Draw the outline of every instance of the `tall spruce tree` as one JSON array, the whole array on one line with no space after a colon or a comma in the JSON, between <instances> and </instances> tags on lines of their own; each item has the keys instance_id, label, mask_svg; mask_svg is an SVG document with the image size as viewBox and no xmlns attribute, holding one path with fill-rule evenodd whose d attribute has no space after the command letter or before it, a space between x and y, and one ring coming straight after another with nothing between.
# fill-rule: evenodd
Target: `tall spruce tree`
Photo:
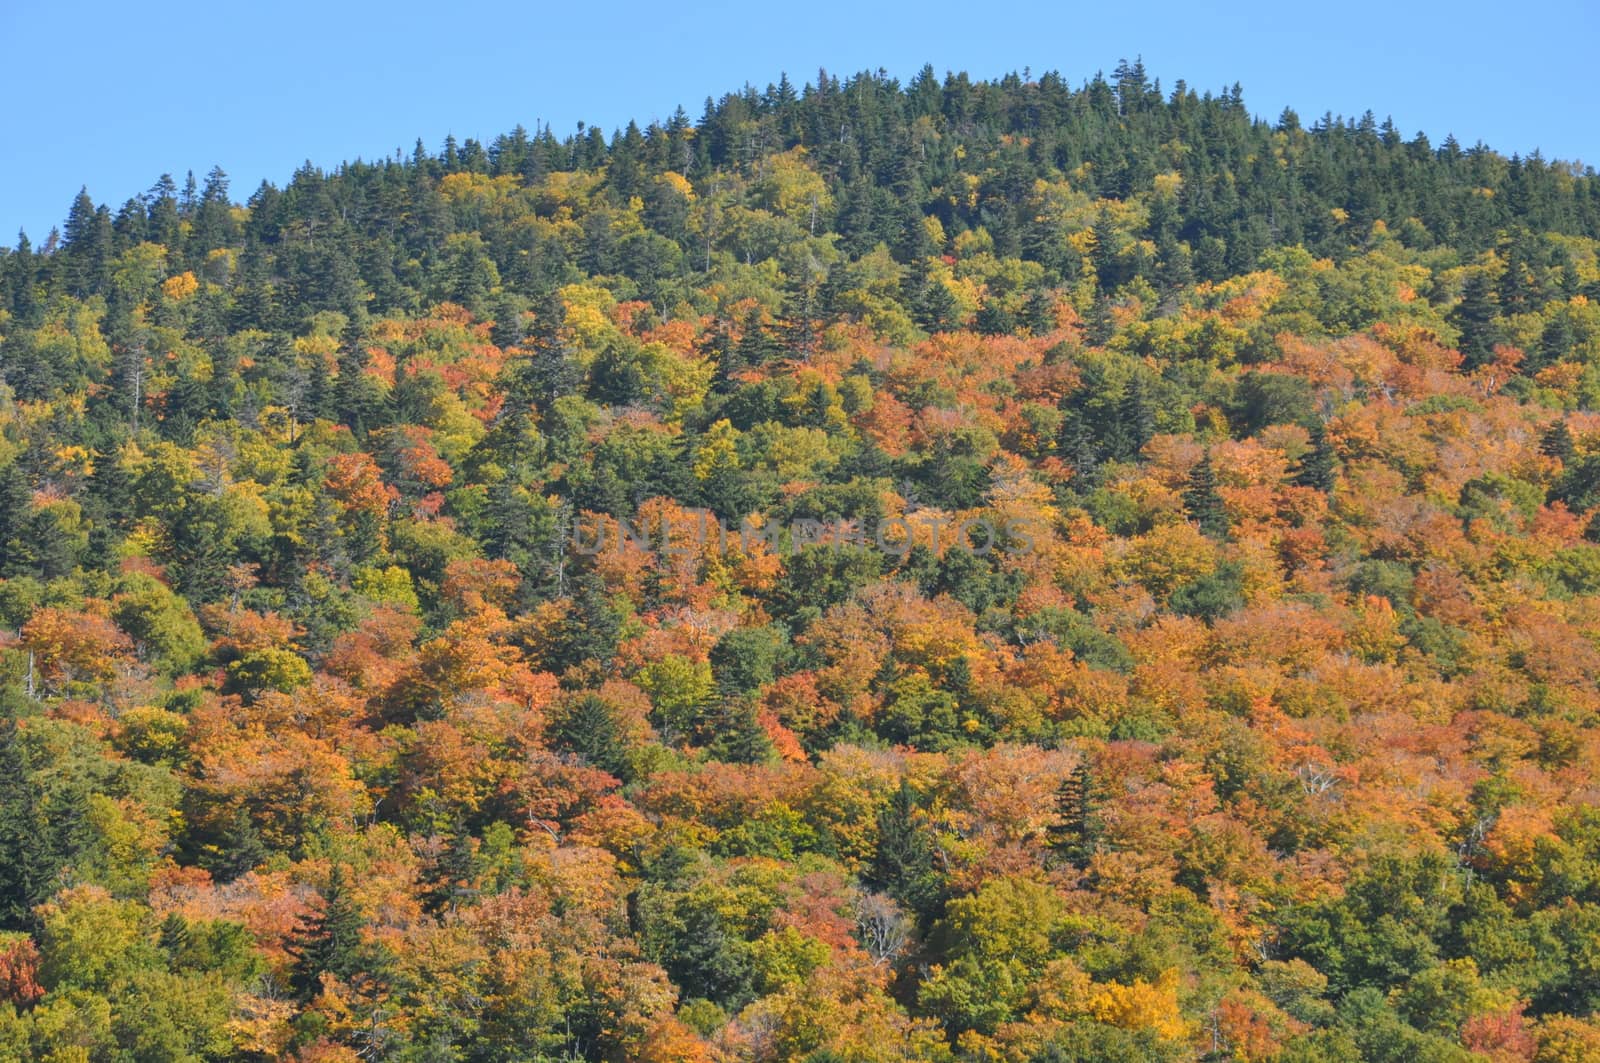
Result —
<instances>
[{"instance_id":1,"label":"tall spruce tree","mask_svg":"<svg viewBox=\"0 0 1600 1063\"><path fill-rule=\"evenodd\" d=\"M773 756L773 745L759 720L756 701L745 697L726 697L708 719L710 733L704 736L708 753L718 760L729 763L758 764L771 760Z\"/></svg>"},{"instance_id":2,"label":"tall spruce tree","mask_svg":"<svg viewBox=\"0 0 1600 1063\"><path fill-rule=\"evenodd\" d=\"M1093 769L1086 758L1080 760L1071 773L1061 784L1056 793L1056 823L1049 828L1048 841L1051 849L1060 859L1081 870L1086 867L1099 846L1104 827L1099 811L1099 802Z\"/></svg>"},{"instance_id":3,"label":"tall spruce tree","mask_svg":"<svg viewBox=\"0 0 1600 1063\"><path fill-rule=\"evenodd\" d=\"M82 299L102 288L108 278L108 262L111 254L112 230L109 213L103 208L97 208L84 187L75 199L70 209L65 229L63 278L68 292Z\"/></svg>"},{"instance_id":4,"label":"tall spruce tree","mask_svg":"<svg viewBox=\"0 0 1600 1063\"><path fill-rule=\"evenodd\" d=\"M613 710L602 698L594 694L585 694L575 698L555 713L550 732L551 741L560 749L574 754L590 765L626 781L632 777L626 749L619 734Z\"/></svg>"},{"instance_id":5,"label":"tall spruce tree","mask_svg":"<svg viewBox=\"0 0 1600 1063\"><path fill-rule=\"evenodd\" d=\"M878 840L871 871L872 884L914 913L925 925L935 917L941 898L941 887L935 870L933 848L919 817L915 794L907 781L903 781L877 818Z\"/></svg>"},{"instance_id":6,"label":"tall spruce tree","mask_svg":"<svg viewBox=\"0 0 1600 1063\"><path fill-rule=\"evenodd\" d=\"M53 833L40 805L40 794L31 774L31 767L14 719L0 720L0 929L17 929L31 925L33 907L47 897L60 860L54 844Z\"/></svg>"},{"instance_id":7,"label":"tall spruce tree","mask_svg":"<svg viewBox=\"0 0 1600 1063\"><path fill-rule=\"evenodd\" d=\"M264 864L271 855L247 808L241 805L234 812L216 838L214 845L209 845L198 855L197 862L218 881L224 883L230 882Z\"/></svg>"},{"instance_id":8,"label":"tall spruce tree","mask_svg":"<svg viewBox=\"0 0 1600 1063\"><path fill-rule=\"evenodd\" d=\"M452 820L447 842L426 877L428 884L424 898L429 907L436 912L453 909L464 899L476 893L472 886L477 870L477 844L464 816L458 811Z\"/></svg>"},{"instance_id":9,"label":"tall spruce tree","mask_svg":"<svg viewBox=\"0 0 1600 1063\"><path fill-rule=\"evenodd\" d=\"M1541 454L1561 461L1565 464L1570 464L1575 454L1575 442L1565 420L1561 419L1556 421L1542 433L1539 450Z\"/></svg>"},{"instance_id":10,"label":"tall spruce tree","mask_svg":"<svg viewBox=\"0 0 1600 1063\"><path fill-rule=\"evenodd\" d=\"M1121 460L1133 460L1155 434L1156 424L1154 407L1149 398L1147 387L1142 377L1135 375L1129 379L1116 408L1117 422L1114 429L1115 457Z\"/></svg>"},{"instance_id":11,"label":"tall spruce tree","mask_svg":"<svg viewBox=\"0 0 1600 1063\"><path fill-rule=\"evenodd\" d=\"M1498 309L1493 283L1480 272L1472 275L1464 284L1461 298L1451 314L1452 321L1460 331L1460 350L1465 359L1465 368L1473 368L1485 364L1492 358L1494 345L1501 342L1501 333L1497 323Z\"/></svg>"},{"instance_id":12,"label":"tall spruce tree","mask_svg":"<svg viewBox=\"0 0 1600 1063\"><path fill-rule=\"evenodd\" d=\"M1319 424L1310 429L1310 447L1300 460L1294 479L1295 484L1317 490L1327 494L1331 493L1336 483L1336 457L1323 426Z\"/></svg>"},{"instance_id":13,"label":"tall spruce tree","mask_svg":"<svg viewBox=\"0 0 1600 1063\"><path fill-rule=\"evenodd\" d=\"M1221 498L1217 491L1217 479L1208 451L1190 473L1183 497L1184 507L1190 518L1194 520L1204 534L1213 538L1223 538L1228 534L1229 521Z\"/></svg>"},{"instance_id":14,"label":"tall spruce tree","mask_svg":"<svg viewBox=\"0 0 1600 1063\"><path fill-rule=\"evenodd\" d=\"M370 969L372 960L361 936L366 922L350 891L343 865L336 864L322 893L322 906L318 912L302 923L287 950L296 961L290 985L302 999L309 999L319 991L321 974L327 973L347 982Z\"/></svg>"}]
</instances>

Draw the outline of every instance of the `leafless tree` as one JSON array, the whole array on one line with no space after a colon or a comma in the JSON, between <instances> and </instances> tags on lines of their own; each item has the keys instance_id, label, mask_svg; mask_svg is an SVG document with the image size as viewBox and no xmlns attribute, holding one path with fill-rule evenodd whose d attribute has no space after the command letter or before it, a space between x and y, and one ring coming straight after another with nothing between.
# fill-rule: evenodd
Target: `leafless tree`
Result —
<instances>
[{"instance_id":1,"label":"leafless tree","mask_svg":"<svg viewBox=\"0 0 1600 1063\"><path fill-rule=\"evenodd\" d=\"M880 893L865 893L858 899L855 910L859 939L863 947L878 965L890 964L905 951L910 942L912 929L911 920L892 899Z\"/></svg>"}]
</instances>

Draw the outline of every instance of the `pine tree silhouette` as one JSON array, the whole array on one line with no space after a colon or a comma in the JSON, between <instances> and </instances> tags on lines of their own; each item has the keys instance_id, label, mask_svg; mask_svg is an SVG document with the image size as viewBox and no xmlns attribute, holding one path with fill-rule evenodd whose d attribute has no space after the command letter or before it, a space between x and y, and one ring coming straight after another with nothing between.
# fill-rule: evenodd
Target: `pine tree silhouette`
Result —
<instances>
[{"instance_id":1,"label":"pine tree silhouette","mask_svg":"<svg viewBox=\"0 0 1600 1063\"><path fill-rule=\"evenodd\" d=\"M1564 420L1557 420L1542 434L1539 449L1541 454L1560 460L1565 464L1570 464L1575 453L1574 440L1570 430Z\"/></svg>"},{"instance_id":2,"label":"pine tree silhouette","mask_svg":"<svg viewBox=\"0 0 1600 1063\"><path fill-rule=\"evenodd\" d=\"M1229 523L1222 501L1216 489L1217 483L1210 457L1208 452L1191 472L1183 496L1184 505L1188 514L1198 525L1203 533L1214 538L1223 538L1228 534Z\"/></svg>"},{"instance_id":3,"label":"pine tree silhouette","mask_svg":"<svg viewBox=\"0 0 1600 1063\"><path fill-rule=\"evenodd\" d=\"M1056 794L1057 823L1049 831L1048 839L1051 849L1062 859L1080 870L1086 867L1093 854L1097 851L1103 830L1103 822L1099 814L1094 774L1087 760L1080 760L1069 776L1063 781Z\"/></svg>"},{"instance_id":4,"label":"pine tree silhouette","mask_svg":"<svg viewBox=\"0 0 1600 1063\"><path fill-rule=\"evenodd\" d=\"M246 808L240 805L217 840L216 855L202 854L200 862L220 882L229 882L254 869L267 860L270 854Z\"/></svg>"},{"instance_id":5,"label":"pine tree silhouette","mask_svg":"<svg viewBox=\"0 0 1600 1063\"><path fill-rule=\"evenodd\" d=\"M1128 460L1134 459L1155 434L1155 411L1149 399L1143 380L1136 375L1127 384L1117 406L1116 455L1119 459Z\"/></svg>"},{"instance_id":6,"label":"pine tree silhouette","mask_svg":"<svg viewBox=\"0 0 1600 1063\"><path fill-rule=\"evenodd\" d=\"M603 699L588 693L573 700L554 722L551 738L559 748L577 755L590 765L628 782L631 777L625 750L618 735L616 723L611 709Z\"/></svg>"},{"instance_id":7,"label":"pine tree silhouette","mask_svg":"<svg viewBox=\"0 0 1600 1063\"><path fill-rule=\"evenodd\" d=\"M926 922L932 918L939 903L940 888L934 869L933 852L928 837L916 819L917 809L914 792L903 779L901 785L877 818L879 838L872 869L873 883Z\"/></svg>"},{"instance_id":8,"label":"pine tree silhouette","mask_svg":"<svg viewBox=\"0 0 1600 1063\"><path fill-rule=\"evenodd\" d=\"M292 988L303 1000L315 996L320 987L320 976L327 972L347 982L368 969L368 954L360 936L365 920L350 893L342 865L335 865L323 894L323 905L319 912L301 925L287 950L296 961L291 981Z\"/></svg>"},{"instance_id":9,"label":"pine tree silhouette","mask_svg":"<svg viewBox=\"0 0 1600 1063\"><path fill-rule=\"evenodd\" d=\"M1336 481L1336 458L1322 426L1317 424L1310 431L1311 447L1301 459L1294 481L1297 485L1312 488L1326 494L1332 492Z\"/></svg>"},{"instance_id":10,"label":"pine tree silhouette","mask_svg":"<svg viewBox=\"0 0 1600 1063\"><path fill-rule=\"evenodd\" d=\"M16 929L28 925L32 917L32 907L48 896L50 883L59 864L59 856L40 807L38 790L30 776L28 759L19 739L15 721L0 721L0 928Z\"/></svg>"},{"instance_id":11,"label":"pine tree silhouette","mask_svg":"<svg viewBox=\"0 0 1600 1063\"><path fill-rule=\"evenodd\" d=\"M452 819L448 845L438 858L429 877L430 886L425 896L430 907L435 911L453 908L461 897L471 893L476 870L476 849L473 836L463 816L458 812Z\"/></svg>"},{"instance_id":12,"label":"pine tree silhouette","mask_svg":"<svg viewBox=\"0 0 1600 1063\"><path fill-rule=\"evenodd\" d=\"M191 935L188 922L181 914L172 911L162 922L159 934L159 946L166 953L174 967L180 964L191 943Z\"/></svg>"}]
</instances>

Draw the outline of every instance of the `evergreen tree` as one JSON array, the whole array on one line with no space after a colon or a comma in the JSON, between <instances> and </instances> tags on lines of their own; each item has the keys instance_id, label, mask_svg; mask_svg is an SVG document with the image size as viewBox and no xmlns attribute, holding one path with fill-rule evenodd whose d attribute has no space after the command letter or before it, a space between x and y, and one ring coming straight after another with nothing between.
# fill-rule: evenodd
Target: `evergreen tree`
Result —
<instances>
[{"instance_id":1,"label":"evergreen tree","mask_svg":"<svg viewBox=\"0 0 1600 1063\"><path fill-rule=\"evenodd\" d=\"M911 304L913 319L917 325L931 332L947 330L957 320L959 309L956 299L942 279L932 277L924 281L917 290L915 298Z\"/></svg>"},{"instance_id":2,"label":"evergreen tree","mask_svg":"<svg viewBox=\"0 0 1600 1063\"><path fill-rule=\"evenodd\" d=\"M191 944L192 938L188 922L179 912L170 912L162 922L159 931L159 947L169 956L169 962L178 967Z\"/></svg>"},{"instance_id":3,"label":"evergreen tree","mask_svg":"<svg viewBox=\"0 0 1600 1063\"><path fill-rule=\"evenodd\" d=\"M30 540L31 525L32 493L26 476L14 462L0 469L0 579L30 574L34 555Z\"/></svg>"},{"instance_id":4,"label":"evergreen tree","mask_svg":"<svg viewBox=\"0 0 1600 1063\"><path fill-rule=\"evenodd\" d=\"M562 335L565 310L558 296L550 295L535 307L532 331L525 339L525 347L530 352L527 358L516 366L509 400L524 409L532 407L547 413L557 399L575 393L583 382L583 372L575 361Z\"/></svg>"},{"instance_id":5,"label":"evergreen tree","mask_svg":"<svg viewBox=\"0 0 1600 1063\"><path fill-rule=\"evenodd\" d=\"M746 697L725 698L720 707L711 717L712 725L706 746L708 753L715 759L729 763L758 764L772 760L773 746L758 718L756 702Z\"/></svg>"},{"instance_id":6,"label":"evergreen tree","mask_svg":"<svg viewBox=\"0 0 1600 1063\"><path fill-rule=\"evenodd\" d=\"M436 912L455 908L461 899L475 892L471 886L477 875L476 842L463 816L458 810L452 821L447 845L436 861L428 877L430 883L423 897L429 907Z\"/></svg>"},{"instance_id":7,"label":"evergreen tree","mask_svg":"<svg viewBox=\"0 0 1600 1063\"><path fill-rule=\"evenodd\" d=\"M1460 349L1465 359L1464 366L1470 369L1484 364L1492 359L1494 346L1501 342L1501 334L1496 322L1497 307L1492 282L1483 274L1477 271L1466 281L1460 301L1451 313L1451 320L1461 332Z\"/></svg>"},{"instance_id":8,"label":"evergreen tree","mask_svg":"<svg viewBox=\"0 0 1600 1063\"><path fill-rule=\"evenodd\" d=\"M1217 482L1208 451L1190 473L1183 498L1186 513L1200 528L1203 533L1213 538L1224 538L1228 533L1229 521L1221 499L1217 491Z\"/></svg>"},{"instance_id":9,"label":"evergreen tree","mask_svg":"<svg viewBox=\"0 0 1600 1063\"><path fill-rule=\"evenodd\" d=\"M366 922L350 892L343 865L336 864L322 893L321 910L300 925L287 950L296 962L290 984L301 999L311 999L320 989L320 976L326 973L348 982L371 969L371 958L361 936Z\"/></svg>"},{"instance_id":10,"label":"evergreen tree","mask_svg":"<svg viewBox=\"0 0 1600 1063\"><path fill-rule=\"evenodd\" d=\"M149 238L154 242L172 249L177 247L180 239L180 221L176 185L169 174L163 174L145 195L145 205L148 218Z\"/></svg>"},{"instance_id":11,"label":"evergreen tree","mask_svg":"<svg viewBox=\"0 0 1600 1063\"><path fill-rule=\"evenodd\" d=\"M878 841L870 875L871 883L918 916L926 924L935 916L942 897L942 888L935 870L933 850L924 828L918 820L919 813L914 792L907 781L902 780L901 785L877 818Z\"/></svg>"},{"instance_id":12,"label":"evergreen tree","mask_svg":"<svg viewBox=\"0 0 1600 1063\"><path fill-rule=\"evenodd\" d=\"M17 325L36 325L41 308L38 271L39 256L35 255L26 233L19 230L16 246L0 260L0 278L4 283L4 290L7 297L3 305L10 310L13 319ZM20 384L15 372L8 363L0 363L0 372L14 389Z\"/></svg>"},{"instance_id":13,"label":"evergreen tree","mask_svg":"<svg viewBox=\"0 0 1600 1063\"><path fill-rule=\"evenodd\" d=\"M1577 338L1565 313L1557 313L1545 326L1533 355L1523 367L1525 372L1532 372L1544 367L1564 361L1571 353Z\"/></svg>"},{"instance_id":14,"label":"evergreen tree","mask_svg":"<svg viewBox=\"0 0 1600 1063\"><path fill-rule=\"evenodd\" d=\"M1117 423L1113 430L1115 446L1115 457L1121 460L1133 460L1154 435L1156 427L1154 406L1149 399L1145 383L1140 376L1136 375L1129 380L1117 405Z\"/></svg>"},{"instance_id":15,"label":"evergreen tree","mask_svg":"<svg viewBox=\"0 0 1600 1063\"><path fill-rule=\"evenodd\" d=\"M198 185L192 170L188 170L186 174L186 179L177 204L179 217L184 220L192 220L196 208L198 204Z\"/></svg>"},{"instance_id":16,"label":"evergreen tree","mask_svg":"<svg viewBox=\"0 0 1600 1063\"><path fill-rule=\"evenodd\" d=\"M955 695L959 707L964 713L972 711L976 703L973 678L970 662L966 656L961 656L952 661L946 670L942 686ZM949 566L955 557L969 558L973 556L956 550L945 558L945 566Z\"/></svg>"},{"instance_id":17,"label":"evergreen tree","mask_svg":"<svg viewBox=\"0 0 1600 1063\"><path fill-rule=\"evenodd\" d=\"M626 782L632 777L626 748L622 742L611 707L598 695L586 694L575 699L556 714L549 737L556 747L579 756L585 763L616 776Z\"/></svg>"},{"instance_id":18,"label":"evergreen tree","mask_svg":"<svg viewBox=\"0 0 1600 1063\"><path fill-rule=\"evenodd\" d=\"M1073 472L1071 487L1080 494L1090 491L1097 482L1101 457L1100 448L1086 419L1080 412L1069 412L1064 420L1058 449L1063 459L1071 465Z\"/></svg>"},{"instance_id":19,"label":"evergreen tree","mask_svg":"<svg viewBox=\"0 0 1600 1063\"><path fill-rule=\"evenodd\" d=\"M1087 758L1082 758L1058 788L1056 796L1057 822L1049 829L1048 840L1051 849L1065 862L1081 870L1086 868L1092 855L1097 851L1103 830L1103 822L1100 816L1095 776Z\"/></svg>"},{"instance_id":20,"label":"evergreen tree","mask_svg":"<svg viewBox=\"0 0 1600 1063\"><path fill-rule=\"evenodd\" d=\"M1564 419L1559 419L1543 432L1539 449L1541 454L1561 461L1565 464L1570 464L1575 454L1575 446L1573 436Z\"/></svg>"},{"instance_id":21,"label":"evergreen tree","mask_svg":"<svg viewBox=\"0 0 1600 1063\"><path fill-rule=\"evenodd\" d=\"M70 294L83 298L102 288L108 278L107 270L111 248L112 231L110 217L104 208L96 208L85 188L80 190L70 209L65 231L63 279Z\"/></svg>"},{"instance_id":22,"label":"evergreen tree","mask_svg":"<svg viewBox=\"0 0 1600 1063\"><path fill-rule=\"evenodd\" d=\"M0 929L16 929L29 926L33 918L33 907L49 896L62 855L56 847L54 833L41 806L40 791L32 777L29 761L14 720L4 718L0 723Z\"/></svg>"},{"instance_id":23,"label":"evergreen tree","mask_svg":"<svg viewBox=\"0 0 1600 1063\"><path fill-rule=\"evenodd\" d=\"M190 239L190 247L194 248L195 264L203 263L207 251L231 245L237 240L238 227L234 220L234 207L227 197L227 174L222 172L221 166L211 166L211 173L206 174L205 191L200 192L200 206L195 213L195 226Z\"/></svg>"},{"instance_id":24,"label":"evergreen tree","mask_svg":"<svg viewBox=\"0 0 1600 1063\"><path fill-rule=\"evenodd\" d=\"M241 805L235 810L213 845L208 845L200 852L197 862L218 881L224 883L230 882L260 866L268 860L271 854L264 842L247 808Z\"/></svg>"},{"instance_id":25,"label":"evergreen tree","mask_svg":"<svg viewBox=\"0 0 1600 1063\"><path fill-rule=\"evenodd\" d=\"M339 360L337 377L331 390L332 412L338 422L350 428L358 440L364 440L368 432L383 425L386 405L378 383L367 373L368 357L359 328L352 324L345 335Z\"/></svg>"},{"instance_id":26,"label":"evergreen tree","mask_svg":"<svg viewBox=\"0 0 1600 1063\"><path fill-rule=\"evenodd\" d=\"M1337 459L1323 426L1319 424L1310 429L1310 448L1302 457L1294 479L1295 484L1331 494L1336 482Z\"/></svg>"},{"instance_id":27,"label":"evergreen tree","mask_svg":"<svg viewBox=\"0 0 1600 1063\"><path fill-rule=\"evenodd\" d=\"M591 573L585 573L574 580L567 619L553 647L548 666L558 671L590 661L609 662L615 652L621 624L615 608L608 599L603 582Z\"/></svg>"}]
</instances>

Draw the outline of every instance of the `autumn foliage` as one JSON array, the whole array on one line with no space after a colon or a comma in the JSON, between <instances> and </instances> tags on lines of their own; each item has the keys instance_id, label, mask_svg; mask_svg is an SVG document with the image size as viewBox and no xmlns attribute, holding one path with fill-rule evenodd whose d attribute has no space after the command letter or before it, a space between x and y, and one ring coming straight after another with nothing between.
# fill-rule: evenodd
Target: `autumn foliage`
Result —
<instances>
[{"instance_id":1,"label":"autumn foliage","mask_svg":"<svg viewBox=\"0 0 1600 1063\"><path fill-rule=\"evenodd\" d=\"M1237 96L1163 95L1126 63L1113 82L834 79L726 97L702 119L557 140L546 130L296 178L232 206L221 174L191 197L162 184L111 219L79 205L61 246L0 255L0 1057L43 1060L882 1061L1582 1061L1600 1058L1600 196L1592 173L1351 123L1253 122Z\"/></svg>"}]
</instances>

